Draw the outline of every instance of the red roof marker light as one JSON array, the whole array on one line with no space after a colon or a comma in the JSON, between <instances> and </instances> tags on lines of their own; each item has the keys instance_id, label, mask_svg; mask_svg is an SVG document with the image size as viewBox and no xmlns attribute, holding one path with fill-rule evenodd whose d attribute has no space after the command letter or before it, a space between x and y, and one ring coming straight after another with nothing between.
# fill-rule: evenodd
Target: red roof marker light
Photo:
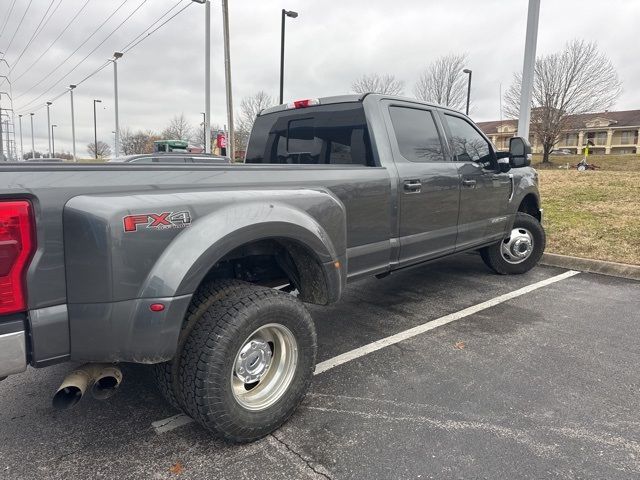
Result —
<instances>
[{"instance_id":1,"label":"red roof marker light","mask_svg":"<svg viewBox=\"0 0 640 480\"><path fill-rule=\"evenodd\" d=\"M306 108L312 106L319 105L320 103L318 99L305 99L301 100L297 100L292 103L288 103L287 108L292 109L297 109Z\"/></svg>"}]
</instances>

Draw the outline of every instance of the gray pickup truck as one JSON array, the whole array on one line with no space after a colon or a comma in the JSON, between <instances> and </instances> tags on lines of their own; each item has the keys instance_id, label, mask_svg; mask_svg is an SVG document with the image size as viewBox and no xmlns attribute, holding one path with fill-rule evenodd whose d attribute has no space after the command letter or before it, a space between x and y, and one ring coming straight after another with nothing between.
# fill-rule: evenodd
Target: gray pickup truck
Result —
<instances>
[{"instance_id":1,"label":"gray pickup truck","mask_svg":"<svg viewBox=\"0 0 640 480\"><path fill-rule=\"evenodd\" d=\"M309 388L316 361L316 332L303 302L326 305L339 301L347 283L366 276L382 277L397 270L456 253L478 250L486 264L499 275L525 273L539 261L545 246L536 173L530 166L530 148L524 139L512 138L509 152L496 152L487 137L464 115L448 109L401 98L370 94L300 101L267 109L256 118L243 165L41 164L0 165L0 377L67 361L84 364L71 372L53 398L54 407L70 407L89 391L97 398L106 398L121 384L120 362L149 364L166 399L222 438L238 442L255 440L278 428L294 411Z\"/></svg>"}]
</instances>

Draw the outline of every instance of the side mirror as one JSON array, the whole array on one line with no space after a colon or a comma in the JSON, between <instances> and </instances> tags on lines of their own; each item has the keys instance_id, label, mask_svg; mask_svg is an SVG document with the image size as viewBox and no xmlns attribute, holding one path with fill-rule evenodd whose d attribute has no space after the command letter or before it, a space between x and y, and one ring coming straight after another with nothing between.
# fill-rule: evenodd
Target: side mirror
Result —
<instances>
[{"instance_id":1,"label":"side mirror","mask_svg":"<svg viewBox=\"0 0 640 480\"><path fill-rule=\"evenodd\" d=\"M529 142L525 139L521 137L514 137L510 139L509 148L509 163L512 168L520 168L528 166L531 164L531 155L532 151Z\"/></svg>"}]
</instances>

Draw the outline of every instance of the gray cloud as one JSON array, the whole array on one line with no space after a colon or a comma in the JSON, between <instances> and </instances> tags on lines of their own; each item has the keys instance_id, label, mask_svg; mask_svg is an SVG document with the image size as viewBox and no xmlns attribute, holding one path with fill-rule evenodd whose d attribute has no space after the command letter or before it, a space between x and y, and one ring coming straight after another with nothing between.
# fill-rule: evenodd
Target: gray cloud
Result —
<instances>
[{"instance_id":1,"label":"gray cloud","mask_svg":"<svg viewBox=\"0 0 640 480\"><path fill-rule=\"evenodd\" d=\"M233 84L235 103L261 89L276 97L279 71L280 10L283 6L301 13L297 19L287 19L285 99L316 97L348 92L352 81L364 73L392 73L405 82L405 93L411 94L415 80L428 63L436 57L451 52L466 52L473 72L472 115L476 120L496 119L499 115L499 87L508 88L514 72L522 68L527 0L407 0L392 2L378 0L326 1L286 0L285 4L271 0L230 1ZM204 99L204 6L194 4L119 61L120 126L160 130L174 114L183 113L195 126L201 121ZM606 8L606 22L595 18L584 0L542 3L538 48L540 54L556 51L572 38L578 37L597 42L616 65L625 89L616 106L620 109L640 108L640 93L634 86L640 78L640 63L636 61L636 26L640 5L636 0L620 0ZM47 141L45 101L61 93L68 84L76 82L101 65L114 52L125 45L178 0L149 0L88 60L39 101L21 114L37 109L35 119L36 149L46 150ZM112 67L108 67L77 88L75 96L78 151L86 156L86 144L93 140L92 98L104 100L98 112L98 135L101 140L112 142L114 125ZM93 0L71 28L33 70L12 85L16 97L47 74L68 55L120 4L121 0ZM220 0L212 2L212 123L225 124L224 88ZM19 75L52 41L85 0L63 0L60 8L13 72ZM39 95L99 43L99 42L143 0L129 0L119 13L65 65L33 91L14 101L18 108ZM12 63L26 43L49 4L48 0L36 0L5 59ZM56 145L65 150L71 150L69 97L65 94L52 106L52 121L58 124ZM0 41L0 51L5 48L28 1L20 0ZM28 115L23 118L25 149L31 149ZM5 18L10 2L1 1L0 19ZM0 75L7 69L0 65Z\"/></svg>"}]
</instances>

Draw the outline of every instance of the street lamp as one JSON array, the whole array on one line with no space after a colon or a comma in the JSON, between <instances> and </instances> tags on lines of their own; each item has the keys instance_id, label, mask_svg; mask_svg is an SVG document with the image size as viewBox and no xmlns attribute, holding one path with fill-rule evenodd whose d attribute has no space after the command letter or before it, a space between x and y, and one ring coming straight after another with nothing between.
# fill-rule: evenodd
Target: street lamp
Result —
<instances>
[{"instance_id":1,"label":"street lamp","mask_svg":"<svg viewBox=\"0 0 640 480\"><path fill-rule=\"evenodd\" d=\"M464 69L463 72L468 75L468 87L467 91L466 110L466 115L469 115L470 98L471 90L472 70L468 69Z\"/></svg>"},{"instance_id":2,"label":"street lamp","mask_svg":"<svg viewBox=\"0 0 640 480\"><path fill-rule=\"evenodd\" d=\"M210 86L211 83L210 78L210 62L211 58L210 51L210 46L211 42L210 37L211 23L210 4L210 0L191 0L197 3L205 5L205 113L203 113L205 126L204 125L205 132L210 130L210 107L211 103ZM205 153L211 153L211 144L210 135L205 135Z\"/></svg>"},{"instance_id":3,"label":"street lamp","mask_svg":"<svg viewBox=\"0 0 640 480\"><path fill-rule=\"evenodd\" d=\"M50 111L50 107L52 104L51 100L46 102L47 110L47 116L48 136L48 157L51 158L51 134Z\"/></svg>"},{"instance_id":4,"label":"street lamp","mask_svg":"<svg viewBox=\"0 0 640 480\"><path fill-rule=\"evenodd\" d=\"M22 114L18 114L19 118L20 136L20 143L21 161L24 160L23 143L22 121Z\"/></svg>"},{"instance_id":5,"label":"street lamp","mask_svg":"<svg viewBox=\"0 0 640 480\"><path fill-rule=\"evenodd\" d=\"M281 19L281 51L280 74L280 82L279 99L279 103L282 104L283 102L283 92L284 70L284 55L285 33L285 17L298 18L298 13L294 11L288 11L282 8Z\"/></svg>"},{"instance_id":6,"label":"street lamp","mask_svg":"<svg viewBox=\"0 0 640 480\"><path fill-rule=\"evenodd\" d=\"M96 107L96 103L101 103L101 99L94 99L93 102L94 124L94 154L96 161L98 158L98 150L97 131L97 120Z\"/></svg>"},{"instance_id":7,"label":"street lamp","mask_svg":"<svg viewBox=\"0 0 640 480\"><path fill-rule=\"evenodd\" d=\"M115 108L115 134L114 143L115 157L117 158L119 155L119 128L118 93L117 68L117 60L123 56L123 53L119 52L114 52L113 56L114 56L113 62L114 70L114 86Z\"/></svg>"},{"instance_id":8,"label":"street lamp","mask_svg":"<svg viewBox=\"0 0 640 480\"><path fill-rule=\"evenodd\" d=\"M51 158L55 158L55 144L54 127L55 127L59 126L57 124L53 124L52 126L51 124L51 129L52 147L52 154Z\"/></svg>"},{"instance_id":9,"label":"street lamp","mask_svg":"<svg viewBox=\"0 0 640 480\"><path fill-rule=\"evenodd\" d=\"M203 123L202 121L203 128L203 132L204 136L203 141L204 139L204 145L205 153L209 153L206 151L207 139L207 128L206 121L207 117L205 112L201 112L201 115L203 115ZM210 138L209 141L210 143Z\"/></svg>"},{"instance_id":10,"label":"street lamp","mask_svg":"<svg viewBox=\"0 0 640 480\"><path fill-rule=\"evenodd\" d=\"M75 83L74 84L69 85L70 98L71 108L71 119L72 139L73 159L75 163L77 161L76 152L75 124L74 109L73 91L76 87Z\"/></svg>"},{"instance_id":11,"label":"street lamp","mask_svg":"<svg viewBox=\"0 0 640 480\"><path fill-rule=\"evenodd\" d=\"M35 159L35 151L34 134L33 119L34 113L30 113L31 134L32 152L32 159Z\"/></svg>"}]
</instances>

